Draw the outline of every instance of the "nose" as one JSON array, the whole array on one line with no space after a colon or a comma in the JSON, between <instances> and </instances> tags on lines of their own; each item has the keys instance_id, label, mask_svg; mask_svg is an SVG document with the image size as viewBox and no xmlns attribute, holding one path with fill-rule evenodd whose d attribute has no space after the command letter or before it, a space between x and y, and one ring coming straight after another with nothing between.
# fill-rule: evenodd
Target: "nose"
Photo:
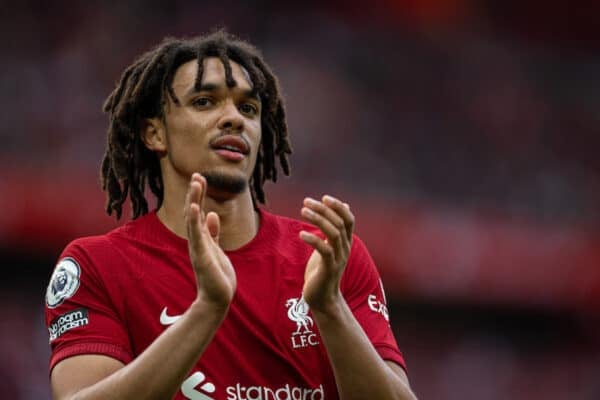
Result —
<instances>
[{"instance_id":1,"label":"nose","mask_svg":"<svg viewBox=\"0 0 600 400\"><path fill-rule=\"evenodd\" d=\"M241 132L244 127L244 120L237 107L233 101L227 101L223 106L222 114L218 123L219 129L224 131Z\"/></svg>"}]
</instances>

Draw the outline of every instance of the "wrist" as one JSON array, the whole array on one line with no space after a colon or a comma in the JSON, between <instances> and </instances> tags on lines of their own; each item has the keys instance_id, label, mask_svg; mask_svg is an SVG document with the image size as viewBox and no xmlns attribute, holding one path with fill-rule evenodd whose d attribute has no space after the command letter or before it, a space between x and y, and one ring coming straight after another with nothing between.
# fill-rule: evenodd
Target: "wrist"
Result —
<instances>
[{"instance_id":1,"label":"wrist","mask_svg":"<svg viewBox=\"0 0 600 400\"><path fill-rule=\"evenodd\" d=\"M336 295L332 296L327 299L325 299L317 304L309 304L309 305L314 317L317 319L323 319L334 320L340 318L343 314L347 307L346 301L339 291Z\"/></svg>"},{"instance_id":2,"label":"wrist","mask_svg":"<svg viewBox=\"0 0 600 400\"><path fill-rule=\"evenodd\" d=\"M211 321L220 324L227 314L229 308L230 302L222 301L215 301L200 295L199 294L190 306L188 312L203 322Z\"/></svg>"}]
</instances>

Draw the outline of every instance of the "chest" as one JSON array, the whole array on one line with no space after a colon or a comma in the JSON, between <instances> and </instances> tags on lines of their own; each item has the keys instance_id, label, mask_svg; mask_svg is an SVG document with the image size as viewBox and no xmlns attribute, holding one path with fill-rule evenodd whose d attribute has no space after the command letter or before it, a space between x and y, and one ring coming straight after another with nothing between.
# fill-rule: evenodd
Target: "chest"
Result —
<instances>
[{"instance_id":1,"label":"chest","mask_svg":"<svg viewBox=\"0 0 600 400\"><path fill-rule=\"evenodd\" d=\"M221 392L229 394L226 398L244 398L243 391L255 387L262 391L296 388L300 391L322 390L331 391L334 386L333 378L319 332L308 306L301 297L304 275L304 263L287 259L274 252L254 258L231 257L236 273L238 283L235 296L227 316L188 379L199 379L201 374L217 388L224 388ZM137 272L131 276L131 288L122 305L121 311L129 332L133 353L138 355L182 315L196 297L196 283L189 260L186 256L173 257Z\"/></svg>"}]
</instances>

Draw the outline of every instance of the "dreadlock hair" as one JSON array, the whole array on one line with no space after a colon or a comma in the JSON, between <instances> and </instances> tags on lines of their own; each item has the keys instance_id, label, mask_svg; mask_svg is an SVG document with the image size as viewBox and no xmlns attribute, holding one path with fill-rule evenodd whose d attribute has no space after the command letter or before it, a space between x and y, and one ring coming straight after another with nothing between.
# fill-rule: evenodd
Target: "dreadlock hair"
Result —
<instances>
[{"instance_id":1,"label":"dreadlock hair","mask_svg":"<svg viewBox=\"0 0 600 400\"><path fill-rule=\"evenodd\" d=\"M115 211L117 220L121 218L123 202L130 197L134 219L148 212L148 204L145 196L146 182L157 199L157 207L163 202L163 185L158 155L146 147L140 134L144 120L148 118L164 118L164 110L169 98L177 106L181 105L172 88L173 78L178 67L187 62L196 59L199 66L194 88L199 89L202 79L204 58L217 57L223 62L227 87L234 87L236 83L233 77L230 62L234 61L246 69L253 84L253 92L259 96L262 104L261 126L262 136L255 167L249 183L253 202L266 203L262 184L269 179L276 183L277 177L276 157L285 175L290 173L288 157L292 150L289 141L284 107L278 80L255 47L223 30L219 30L208 35L187 39L167 38L159 45L139 58L124 71L118 83L103 105L103 111L107 113L110 121L107 133L107 145L101 167L101 188L107 192L106 210L109 216Z\"/></svg>"}]
</instances>

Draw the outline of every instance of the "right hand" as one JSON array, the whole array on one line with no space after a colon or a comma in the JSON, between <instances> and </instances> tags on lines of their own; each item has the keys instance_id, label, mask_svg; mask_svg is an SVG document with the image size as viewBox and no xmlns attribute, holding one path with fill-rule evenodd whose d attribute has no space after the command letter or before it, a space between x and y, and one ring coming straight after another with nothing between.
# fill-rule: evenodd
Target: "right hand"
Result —
<instances>
[{"instance_id":1,"label":"right hand","mask_svg":"<svg viewBox=\"0 0 600 400\"><path fill-rule=\"evenodd\" d=\"M198 290L198 300L210 303L226 309L232 300L236 289L236 279L235 272L230 260L219 246L219 240L220 220L218 214L211 212L205 213L203 209L207 186L206 179L198 173L194 173L191 178L189 187L186 197L184 213L187 229L189 254L196 278Z\"/></svg>"}]
</instances>

